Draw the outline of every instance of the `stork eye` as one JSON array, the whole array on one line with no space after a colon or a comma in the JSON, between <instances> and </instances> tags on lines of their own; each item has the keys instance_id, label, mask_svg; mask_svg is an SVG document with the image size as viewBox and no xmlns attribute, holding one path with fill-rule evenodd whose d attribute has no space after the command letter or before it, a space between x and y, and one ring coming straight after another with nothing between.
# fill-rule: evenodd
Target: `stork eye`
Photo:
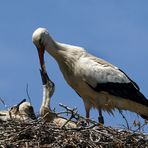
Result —
<instances>
[{"instance_id":1,"label":"stork eye","mask_svg":"<svg viewBox=\"0 0 148 148\"><path fill-rule=\"evenodd\" d=\"M15 107L11 107L10 110L13 110L14 108Z\"/></svg>"}]
</instances>

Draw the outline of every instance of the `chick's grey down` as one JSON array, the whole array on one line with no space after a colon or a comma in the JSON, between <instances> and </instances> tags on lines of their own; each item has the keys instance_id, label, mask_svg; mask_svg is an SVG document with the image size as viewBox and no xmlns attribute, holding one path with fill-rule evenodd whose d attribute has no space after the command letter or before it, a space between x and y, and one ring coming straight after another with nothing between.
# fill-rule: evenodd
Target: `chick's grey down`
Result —
<instances>
[{"instance_id":1,"label":"chick's grey down","mask_svg":"<svg viewBox=\"0 0 148 148\"><path fill-rule=\"evenodd\" d=\"M44 68L44 59L43 61L44 49L56 60L63 75L68 84L76 91L83 100L85 107L86 113L86 117L89 118L89 113L91 108L93 107L98 109L102 109L108 112L112 113L112 109L116 108L120 110L128 110L140 114L143 118L148 119L148 101L145 97L141 92L137 84L133 81L121 70L115 66L104 60L96 57L86 52L84 48L61 43L53 40L45 28L39 28L34 31L32 38L33 42L37 48L39 54L41 67Z\"/></svg>"}]
</instances>

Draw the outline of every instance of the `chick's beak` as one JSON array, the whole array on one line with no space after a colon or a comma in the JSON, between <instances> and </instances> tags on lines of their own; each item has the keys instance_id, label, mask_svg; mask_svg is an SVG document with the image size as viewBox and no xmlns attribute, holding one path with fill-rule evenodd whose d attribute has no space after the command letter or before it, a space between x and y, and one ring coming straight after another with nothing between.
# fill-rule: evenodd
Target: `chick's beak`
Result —
<instances>
[{"instance_id":1,"label":"chick's beak","mask_svg":"<svg viewBox=\"0 0 148 148\"><path fill-rule=\"evenodd\" d=\"M43 70L44 72L45 68L44 55L44 53L45 49L42 47L38 49L38 54L41 68L41 70Z\"/></svg>"}]
</instances>

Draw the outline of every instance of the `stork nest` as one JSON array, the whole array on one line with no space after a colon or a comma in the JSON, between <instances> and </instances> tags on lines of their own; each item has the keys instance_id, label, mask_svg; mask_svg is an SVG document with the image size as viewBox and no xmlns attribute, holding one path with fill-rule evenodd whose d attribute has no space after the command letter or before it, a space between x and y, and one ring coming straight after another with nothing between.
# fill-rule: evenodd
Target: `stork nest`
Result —
<instances>
[{"instance_id":1,"label":"stork nest","mask_svg":"<svg viewBox=\"0 0 148 148\"><path fill-rule=\"evenodd\" d=\"M123 129L114 129L110 127L103 127L93 126L89 128L90 127L81 127L73 129L60 128L55 125L55 124L51 122L51 123L44 122L43 120L38 119L34 121L19 122L13 121L9 121L0 123L0 147L5 148L17 147L26 148L45 147L52 148L54 147L59 148L63 147L68 148L86 148L84 147L91 148L117 148L124 147L128 148L134 147L147 148L148 146L148 135Z\"/></svg>"}]
</instances>

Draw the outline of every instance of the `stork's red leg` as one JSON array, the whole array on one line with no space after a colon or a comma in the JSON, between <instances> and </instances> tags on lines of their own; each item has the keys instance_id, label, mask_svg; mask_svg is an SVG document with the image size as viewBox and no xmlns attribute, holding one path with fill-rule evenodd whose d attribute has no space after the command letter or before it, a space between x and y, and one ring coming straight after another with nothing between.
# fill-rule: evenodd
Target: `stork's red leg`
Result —
<instances>
[{"instance_id":1,"label":"stork's red leg","mask_svg":"<svg viewBox=\"0 0 148 148\"><path fill-rule=\"evenodd\" d=\"M86 114L86 121L89 125L90 113L90 104L89 106L88 102L84 102Z\"/></svg>"},{"instance_id":2,"label":"stork's red leg","mask_svg":"<svg viewBox=\"0 0 148 148\"><path fill-rule=\"evenodd\" d=\"M90 109L87 109L86 112L86 121L89 125L90 113Z\"/></svg>"}]
</instances>

